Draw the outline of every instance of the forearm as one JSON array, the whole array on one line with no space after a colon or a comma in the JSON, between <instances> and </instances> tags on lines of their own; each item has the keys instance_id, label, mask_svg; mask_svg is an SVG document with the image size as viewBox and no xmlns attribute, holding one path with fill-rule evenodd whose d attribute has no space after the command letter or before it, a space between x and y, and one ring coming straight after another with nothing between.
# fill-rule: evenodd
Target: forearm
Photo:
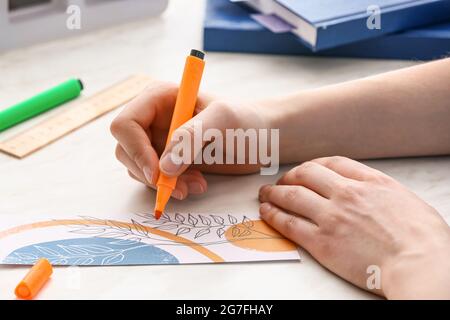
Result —
<instances>
[{"instance_id":1,"label":"forearm","mask_svg":"<svg viewBox=\"0 0 450 320\"><path fill-rule=\"evenodd\" d=\"M304 92L276 101L276 111L272 111L272 127L280 129L280 154L282 163L303 161L319 157L333 155L342 155L357 159L450 154L450 59L443 60L368 78Z\"/></svg>"}]
</instances>

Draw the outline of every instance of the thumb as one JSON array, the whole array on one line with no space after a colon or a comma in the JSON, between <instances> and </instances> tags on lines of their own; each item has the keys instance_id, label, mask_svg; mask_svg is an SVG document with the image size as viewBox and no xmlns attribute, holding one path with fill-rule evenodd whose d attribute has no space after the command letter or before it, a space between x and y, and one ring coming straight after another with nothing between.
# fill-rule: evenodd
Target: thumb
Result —
<instances>
[{"instance_id":1,"label":"thumb","mask_svg":"<svg viewBox=\"0 0 450 320\"><path fill-rule=\"evenodd\" d=\"M192 164L198 160L200 165L202 158L202 150L204 145L210 141L204 141L203 135L207 129L216 129L222 132L227 128L235 128L234 117L230 108L226 104L215 102L210 105L190 120L173 132L170 142L161 156L160 165L160 171L169 176L179 176Z\"/></svg>"}]
</instances>

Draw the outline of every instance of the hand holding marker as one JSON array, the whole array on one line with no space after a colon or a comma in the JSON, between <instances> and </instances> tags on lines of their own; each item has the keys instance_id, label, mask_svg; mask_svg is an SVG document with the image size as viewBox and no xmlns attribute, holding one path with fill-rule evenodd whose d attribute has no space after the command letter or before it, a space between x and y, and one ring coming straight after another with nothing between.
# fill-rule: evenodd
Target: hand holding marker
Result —
<instances>
[{"instance_id":1,"label":"hand holding marker","mask_svg":"<svg viewBox=\"0 0 450 320\"><path fill-rule=\"evenodd\" d=\"M0 131L7 129L40 114L65 103L78 97L83 89L84 89L83 84L80 79L71 79L63 83L41 93L31 98L4 110L0 111Z\"/></svg>"},{"instance_id":2,"label":"hand holding marker","mask_svg":"<svg viewBox=\"0 0 450 320\"><path fill-rule=\"evenodd\" d=\"M174 110L168 135L166 143L166 147L169 145L174 131L192 118L194 112L202 76L205 64L204 59L205 54L203 52L196 50L191 50L191 54L187 57L185 67ZM159 219L162 214L167 203L176 185L177 177L169 177L162 173L160 173L157 183L157 194L155 208L154 210L156 219Z\"/></svg>"}]
</instances>

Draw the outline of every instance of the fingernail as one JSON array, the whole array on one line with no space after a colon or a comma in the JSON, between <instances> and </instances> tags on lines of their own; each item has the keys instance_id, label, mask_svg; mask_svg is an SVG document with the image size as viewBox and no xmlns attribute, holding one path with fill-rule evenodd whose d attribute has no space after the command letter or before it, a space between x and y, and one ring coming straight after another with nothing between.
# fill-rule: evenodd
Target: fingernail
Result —
<instances>
[{"instance_id":1,"label":"fingernail","mask_svg":"<svg viewBox=\"0 0 450 320\"><path fill-rule=\"evenodd\" d=\"M153 183L153 172L150 168L146 167L145 166L143 170L144 174L144 175L148 183L151 184Z\"/></svg>"},{"instance_id":2,"label":"fingernail","mask_svg":"<svg viewBox=\"0 0 450 320\"><path fill-rule=\"evenodd\" d=\"M172 195L175 199L179 200L183 200L184 198L183 193L179 190L175 189L174 191L173 189Z\"/></svg>"},{"instance_id":3,"label":"fingernail","mask_svg":"<svg viewBox=\"0 0 450 320\"><path fill-rule=\"evenodd\" d=\"M181 164L177 164L172 161L171 157L171 153L166 153L168 154L164 155L160 161L160 166L161 170L170 175L176 174L181 167Z\"/></svg>"},{"instance_id":4,"label":"fingernail","mask_svg":"<svg viewBox=\"0 0 450 320\"><path fill-rule=\"evenodd\" d=\"M198 182L192 182L188 184L188 188L190 193L195 194L201 194L205 192L205 190L202 184Z\"/></svg>"},{"instance_id":5,"label":"fingernail","mask_svg":"<svg viewBox=\"0 0 450 320\"><path fill-rule=\"evenodd\" d=\"M262 186L259 190L259 198L261 202L262 197L264 194L268 189L269 187L270 189L270 185L269 184Z\"/></svg>"},{"instance_id":6,"label":"fingernail","mask_svg":"<svg viewBox=\"0 0 450 320\"><path fill-rule=\"evenodd\" d=\"M270 211L271 209L271 205L269 203L265 202L260 205L260 213L263 214L264 214Z\"/></svg>"}]
</instances>

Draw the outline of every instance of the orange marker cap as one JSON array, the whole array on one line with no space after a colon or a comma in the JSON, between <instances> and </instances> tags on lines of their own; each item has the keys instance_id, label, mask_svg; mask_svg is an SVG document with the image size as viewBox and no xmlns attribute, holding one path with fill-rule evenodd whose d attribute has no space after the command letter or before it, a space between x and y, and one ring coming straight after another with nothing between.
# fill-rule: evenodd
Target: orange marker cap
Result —
<instances>
[{"instance_id":1,"label":"orange marker cap","mask_svg":"<svg viewBox=\"0 0 450 320\"><path fill-rule=\"evenodd\" d=\"M192 118L196 106L197 98L205 64L204 59L204 53L197 50L192 50L190 54L186 59L186 62L182 79L179 89L166 143L166 147L171 142L171 138L174 131ZM169 177L160 172L157 184L157 196L155 208L155 215L156 219L159 219L165 208L176 185L177 179L176 177Z\"/></svg>"},{"instance_id":2,"label":"orange marker cap","mask_svg":"<svg viewBox=\"0 0 450 320\"><path fill-rule=\"evenodd\" d=\"M37 295L37 294L49 279L53 272L52 266L47 259L42 258L31 269L21 282L17 286L15 290L15 294L18 298L25 299L31 299Z\"/></svg>"}]
</instances>

